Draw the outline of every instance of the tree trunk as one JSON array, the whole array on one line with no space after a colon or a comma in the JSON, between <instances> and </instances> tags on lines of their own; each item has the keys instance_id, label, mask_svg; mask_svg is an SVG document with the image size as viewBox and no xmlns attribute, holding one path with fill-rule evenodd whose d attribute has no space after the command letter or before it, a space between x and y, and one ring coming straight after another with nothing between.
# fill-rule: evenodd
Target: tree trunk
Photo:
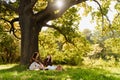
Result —
<instances>
[{"instance_id":1,"label":"tree trunk","mask_svg":"<svg viewBox=\"0 0 120 80\"><path fill-rule=\"evenodd\" d=\"M37 28L34 21L32 20L30 16L24 16L23 20L21 21L23 21L22 25L23 25L21 29L21 64L24 65L29 64L29 61L31 57L34 52L38 51L38 37L39 33L37 29L35 28Z\"/></svg>"},{"instance_id":2,"label":"tree trunk","mask_svg":"<svg viewBox=\"0 0 120 80\"><path fill-rule=\"evenodd\" d=\"M31 57L34 52L38 51L38 37L39 33L35 24L35 21L33 20L31 15L21 15L20 20L21 24L20 22L21 28L21 56L20 63L23 65L28 65Z\"/></svg>"}]
</instances>

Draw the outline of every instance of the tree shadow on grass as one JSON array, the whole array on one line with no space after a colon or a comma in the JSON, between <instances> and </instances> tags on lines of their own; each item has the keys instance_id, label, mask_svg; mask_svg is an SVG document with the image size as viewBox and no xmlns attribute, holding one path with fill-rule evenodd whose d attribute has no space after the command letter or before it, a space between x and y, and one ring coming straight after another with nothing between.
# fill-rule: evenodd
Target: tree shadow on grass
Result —
<instances>
[{"instance_id":1,"label":"tree shadow on grass","mask_svg":"<svg viewBox=\"0 0 120 80\"><path fill-rule=\"evenodd\" d=\"M25 66L20 65L16 65L10 68L2 69L1 68L0 73L3 72L15 72L13 71L21 72L27 70L27 67Z\"/></svg>"}]
</instances>

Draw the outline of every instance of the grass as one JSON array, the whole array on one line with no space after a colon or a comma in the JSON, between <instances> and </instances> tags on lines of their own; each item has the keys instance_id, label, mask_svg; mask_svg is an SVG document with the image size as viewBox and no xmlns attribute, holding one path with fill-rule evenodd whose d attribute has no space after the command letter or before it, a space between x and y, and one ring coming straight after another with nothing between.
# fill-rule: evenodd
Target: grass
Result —
<instances>
[{"instance_id":1,"label":"grass","mask_svg":"<svg viewBox=\"0 0 120 80\"><path fill-rule=\"evenodd\" d=\"M37 71L32 71L28 70L25 66L21 66L17 64L8 64L6 65L0 65L0 80L120 80L120 67L119 69L117 68L112 68L116 71L111 70L113 69L108 68L102 69L98 68L94 68L83 66L85 67L73 66L75 67L71 66L63 66L65 70L63 71L48 71L50 70L46 71L41 70Z\"/></svg>"}]
</instances>

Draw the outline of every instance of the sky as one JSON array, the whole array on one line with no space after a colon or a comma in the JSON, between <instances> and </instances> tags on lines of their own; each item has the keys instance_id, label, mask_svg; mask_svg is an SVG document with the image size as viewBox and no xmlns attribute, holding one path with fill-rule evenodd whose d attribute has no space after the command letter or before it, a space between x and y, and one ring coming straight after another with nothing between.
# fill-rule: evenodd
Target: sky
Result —
<instances>
[{"instance_id":1,"label":"sky","mask_svg":"<svg viewBox=\"0 0 120 80\"><path fill-rule=\"evenodd\" d=\"M81 21L80 19L79 30L82 31L85 29L88 29L92 31L95 30L96 23L94 23L96 22L92 23L90 21L92 18L90 14L87 15L89 16L84 17L83 16Z\"/></svg>"},{"instance_id":2,"label":"sky","mask_svg":"<svg viewBox=\"0 0 120 80\"><path fill-rule=\"evenodd\" d=\"M11 2L13 3L17 1L15 0L2 0L5 1L8 3Z\"/></svg>"}]
</instances>

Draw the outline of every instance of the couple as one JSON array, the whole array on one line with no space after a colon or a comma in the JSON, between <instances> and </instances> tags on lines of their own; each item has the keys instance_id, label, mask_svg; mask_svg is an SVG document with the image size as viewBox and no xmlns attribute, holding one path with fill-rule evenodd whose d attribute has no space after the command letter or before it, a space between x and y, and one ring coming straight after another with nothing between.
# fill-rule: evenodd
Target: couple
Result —
<instances>
[{"instance_id":1,"label":"couple","mask_svg":"<svg viewBox=\"0 0 120 80\"><path fill-rule=\"evenodd\" d=\"M39 57L39 53L38 52L34 52L34 53L30 61L31 63L29 67L30 70L62 70L62 67L60 65L56 66L53 66L52 63L51 59L51 55L48 55L44 61L43 64Z\"/></svg>"}]
</instances>

